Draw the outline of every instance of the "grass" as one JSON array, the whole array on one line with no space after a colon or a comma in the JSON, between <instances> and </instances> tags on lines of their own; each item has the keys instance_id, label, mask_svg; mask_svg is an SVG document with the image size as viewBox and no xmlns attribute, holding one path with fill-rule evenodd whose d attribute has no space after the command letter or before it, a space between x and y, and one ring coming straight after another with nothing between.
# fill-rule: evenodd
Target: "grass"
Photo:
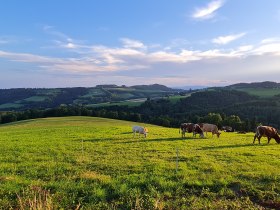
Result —
<instances>
[{"instance_id":1,"label":"grass","mask_svg":"<svg viewBox=\"0 0 280 210\"><path fill-rule=\"evenodd\" d=\"M182 99L187 98L185 97L190 97L191 95L192 94L188 94L184 96L177 95L175 96L170 96L166 99L168 99L173 103L175 103L181 100Z\"/></svg>"},{"instance_id":2,"label":"grass","mask_svg":"<svg viewBox=\"0 0 280 210\"><path fill-rule=\"evenodd\" d=\"M119 106L131 106L129 107L137 106L141 105L144 101L139 101L125 100L127 101L113 102L108 102L104 103L92 104L86 105L89 107L105 107L118 105Z\"/></svg>"},{"instance_id":3,"label":"grass","mask_svg":"<svg viewBox=\"0 0 280 210\"><path fill-rule=\"evenodd\" d=\"M48 97L50 96L34 96L27 98L22 101L31 102L42 102L50 98Z\"/></svg>"},{"instance_id":4,"label":"grass","mask_svg":"<svg viewBox=\"0 0 280 210\"><path fill-rule=\"evenodd\" d=\"M243 88L241 89L235 89L237 90L247 92L249 94L257 96L264 97L262 98L272 97L276 95L280 94L280 89L264 88Z\"/></svg>"},{"instance_id":5,"label":"grass","mask_svg":"<svg viewBox=\"0 0 280 210\"><path fill-rule=\"evenodd\" d=\"M209 136L204 139L193 139L189 133L187 139L181 139L177 129L146 125L149 129L148 139L132 137L131 126L137 123L131 122L89 117L65 117L63 118L49 118L25 121L0 126L0 206L4 209L127 209L258 209L271 208L280 209L280 158L279 146L273 141L268 145L266 139L262 139L260 145L252 145L253 133L246 134L222 133L219 139ZM176 152L178 148L178 158ZM176 162L178 159L178 169Z\"/></svg>"},{"instance_id":6,"label":"grass","mask_svg":"<svg viewBox=\"0 0 280 210\"><path fill-rule=\"evenodd\" d=\"M0 107L0 109L15 109L20 108L24 105L16 103L4 103L6 104L1 104Z\"/></svg>"}]
</instances>

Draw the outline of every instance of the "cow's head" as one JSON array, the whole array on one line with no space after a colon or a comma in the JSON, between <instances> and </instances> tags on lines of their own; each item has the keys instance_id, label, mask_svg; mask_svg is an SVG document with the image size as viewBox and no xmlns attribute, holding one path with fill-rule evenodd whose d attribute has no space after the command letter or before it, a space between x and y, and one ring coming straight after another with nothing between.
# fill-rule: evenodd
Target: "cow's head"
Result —
<instances>
[{"instance_id":1,"label":"cow's head","mask_svg":"<svg viewBox=\"0 0 280 210\"><path fill-rule=\"evenodd\" d=\"M221 132L218 131L217 134L218 139L219 137L221 133Z\"/></svg>"},{"instance_id":2,"label":"cow's head","mask_svg":"<svg viewBox=\"0 0 280 210\"><path fill-rule=\"evenodd\" d=\"M278 144L280 144L280 136L279 138L278 134L276 134L275 139Z\"/></svg>"},{"instance_id":3,"label":"cow's head","mask_svg":"<svg viewBox=\"0 0 280 210\"><path fill-rule=\"evenodd\" d=\"M202 133L204 132L200 133L200 137L203 138L204 138L204 133Z\"/></svg>"},{"instance_id":4,"label":"cow's head","mask_svg":"<svg viewBox=\"0 0 280 210\"><path fill-rule=\"evenodd\" d=\"M146 137L148 133L148 130L145 126L144 128L144 136Z\"/></svg>"}]
</instances>

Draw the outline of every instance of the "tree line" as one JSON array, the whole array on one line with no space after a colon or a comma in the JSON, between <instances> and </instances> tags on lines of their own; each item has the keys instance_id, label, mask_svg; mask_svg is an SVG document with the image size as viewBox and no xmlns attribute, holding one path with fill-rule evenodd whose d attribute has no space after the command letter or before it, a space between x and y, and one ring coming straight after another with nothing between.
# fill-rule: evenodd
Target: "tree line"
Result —
<instances>
[{"instance_id":1,"label":"tree line","mask_svg":"<svg viewBox=\"0 0 280 210\"><path fill-rule=\"evenodd\" d=\"M124 106L119 106L97 107L93 108L80 105L61 105L55 108L45 109L34 109L18 112L5 112L0 114L0 122L5 123L29 119L49 117L74 116L88 116L101 117L139 122L143 122L153 124L169 127L178 127L182 122L203 123L211 123L216 124L220 128L223 126L230 126L239 131L254 131L257 125L261 124L266 125L270 125L279 129L280 121L280 97L278 96L268 99L264 99L249 95L247 93L233 90L216 90L214 91L207 91L194 93L189 97L183 98L176 102L168 99L162 99L152 100L148 98L144 103L139 106L134 107Z\"/></svg>"},{"instance_id":2,"label":"tree line","mask_svg":"<svg viewBox=\"0 0 280 210\"><path fill-rule=\"evenodd\" d=\"M226 116L225 114L215 113L210 113L204 116L200 116L196 115L192 117L187 120L181 120L164 115L157 116L150 116L131 111L133 110L127 111L123 110L124 106L123 108L118 107L119 110L116 110L116 107L112 109L104 108L93 109L82 106L71 106L62 105L58 107L44 110L34 109L24 111L14 112L2 112L0 115L0 123L2 124L25 120L40 118L54 117L75 116L86 116L99 117L131 121L148 123L168 127L178 127L183 122L195 122L193 123L206 122L216 124L220 128L224 125L230 126L237 130L251 131L258 124L255 120L251 121L248 120L242 121L239 116L234 115Z\"/></svg>"}]
</instances>

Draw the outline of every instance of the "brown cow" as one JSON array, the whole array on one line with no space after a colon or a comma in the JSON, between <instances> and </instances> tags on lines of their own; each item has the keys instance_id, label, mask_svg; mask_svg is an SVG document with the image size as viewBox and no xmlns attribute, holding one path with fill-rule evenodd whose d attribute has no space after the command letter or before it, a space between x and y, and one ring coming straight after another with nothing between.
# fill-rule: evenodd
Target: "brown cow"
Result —
<instances>
[{"instance_id":1,"label":"brown cow","mask_svg":"<svg viewBox=\"0 0 280 210\"><path fill-rule=\"evenodd\" d=\"M188 133L194 132L193 131L194 124L192 123L182 123L180 126L179 130L179 134L181 129L182 137L182 138L186 136L185 135L186 131Z\"/></svg>"},{"instance_id":2,"label":"brown cow","mask_svg":"<svg viewBox=\"0 0 280 210\"><path fill-rule=\"evenodd\" d=\"M274 138L279 145L280 141L280 136L279 138L278 133L276 129L270 126L258 126L257 128L256 135L255 133L253 144L255 143L255 139L257 138L259 142L260 145L260 141L261 137L267 137L268 139L268 145L270 142L271 138Z\"/></svg>"},{"instance_id":3,"label":"brown cow","mask_svg":"<svg viewBox=\"0 0 280 210\"><path fill-rule=\"evenodd\" d=\"M199 133L200 137L202 137L203 139L204 135L203 131L199 124L195 124L193 128L193 134L195 137L197 133L198 135Z\"/></svg>"}]
</instances>

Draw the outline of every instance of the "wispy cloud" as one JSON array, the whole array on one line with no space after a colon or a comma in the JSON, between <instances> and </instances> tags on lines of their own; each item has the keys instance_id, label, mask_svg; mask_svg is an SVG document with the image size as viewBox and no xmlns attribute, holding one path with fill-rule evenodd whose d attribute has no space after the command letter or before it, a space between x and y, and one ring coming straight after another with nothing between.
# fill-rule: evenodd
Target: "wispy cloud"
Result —
<instances>
[{"instance_id":1,"label":"wispy cloud","mask_svg":"<svg viewBox=\"0 0 280 210\"><path fill-rule=\"evenodd\" d=\"M45 25L43 28L43 31L48 34L52 35L54 38L55 36L54 40L52 40L55 45L56 43L56 47L70 49L72 50L77 49L83 48L84 41L82 40L80 40L74 39L67 35L57 30L56 30L54 26ZM49 46L46 48L50 48Z\"/></svg>"},{"instance_id":2,"label":"wispy cloud","mask_svg":"<svg viewBox=\"0 0 280 210\"><path fill-rule=\"evenodd\" d=\"M64 57L53 57L28 53L20 53L4 51L0 51L0 57L11 61L18 62L28 63L33 65L32 69L40 69L51 75L57 73L81 76L96 75L103 75L102 81L115 81L119 80L118 84L124 81L134 83L143 84L143 76L146 82L152 83L155 82L171 85L198 83L196 75L200 75L200 81L204 81L205 84L220 84L219 80L230 80L230 77L236 77L231 72L239 73L232 69L238 69L240 74L267 71L275 74L279 71L278 66L280 66L280 39L276 37L264 39L253 45L243 45L232 48L210 48L203 50L194 50L184 46L179 50L165 49L164 45L153 48L141 41L127 38L122 39L119 46L112 47L101 45L87 45L65 46L60 50L64 50ZM83 52L73 56L72 50L79 50ZM218 79L214 76L210 78L204 77L210 73L212 75L219 75ZM121 76L127 76L127 80L120 80ZM197 69L195 74L193 74L193 69ZM67 54L68 50L71 53Z\"/></svg>"},{"instance_id":3,"label":"wispy cloud","mask_svg":"<svg viewBox=\"0 0 280 210\"><path fill-rule=\"evenodd\" d=\"M201 20L205 19L209 19L214 17L215 15L215 11L216 11L223 6L224 2L224 0L217 0L210 2L207 6L202 8L196 9L196 11L192 14L192 18L197 19L201 19Z\"/></svg>"},{"instance_id":4,"label":"wispy cloud","mask_svg":"<svg viewBox=\"0 0 280 210\"><path fill-rule=\"evenodd\" d=\"M143 43L137 40L133 40L128 38L122 38L121 41L122 41L125 48L136 48L145 49L146 47Z\"/></svg>"},{"instance_id":5,"label":"wispy cloud","mask_svg":"<svg viewBox=\"0 0 280 210\"><path fill-rule=\"evenodd\" d=\"M240 34L235 34L224 36L220 36L216 38L212 39L212 42L216 44L224 45L236 40L240 38L241 38L247 34L245 33L238 33Z\"/></svg>"},{"instance_id":6,"label":"wispy cloud","mask_svg":"<svg viewBox=\"0 0 280 210\"><path fill-rule=\"evenodd\" d=\"M0 36L0 44L9 44L17 41L15 39L14 37L6 36Z\"/></svg>"}]
</instances>

